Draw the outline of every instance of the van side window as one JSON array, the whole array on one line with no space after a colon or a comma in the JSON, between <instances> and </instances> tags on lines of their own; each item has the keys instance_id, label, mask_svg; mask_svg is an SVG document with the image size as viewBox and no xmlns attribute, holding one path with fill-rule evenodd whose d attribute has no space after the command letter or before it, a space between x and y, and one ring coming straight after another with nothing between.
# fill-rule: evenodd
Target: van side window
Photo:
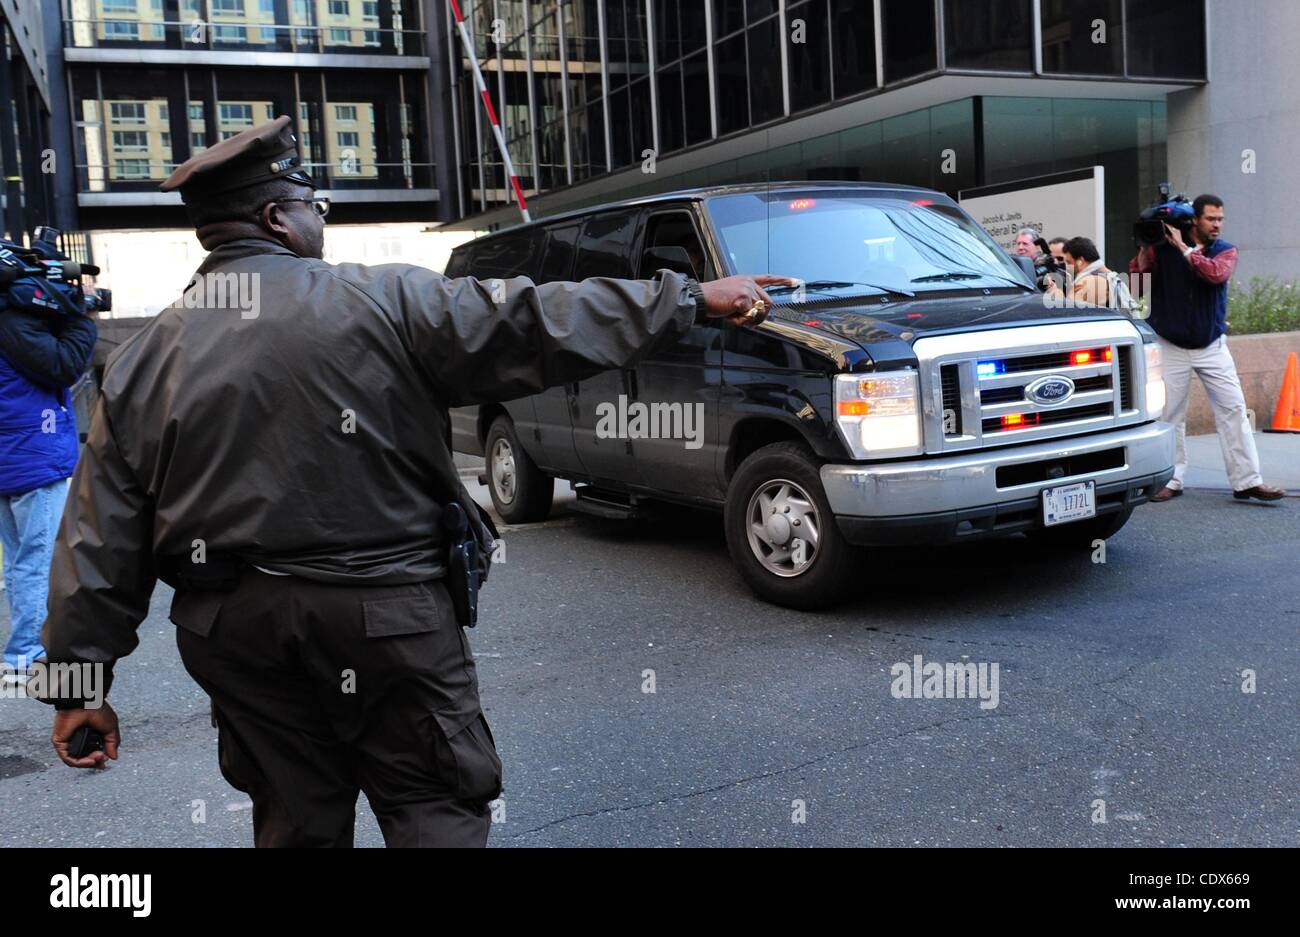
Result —
<instances>
[{"instance_id":1,"label":"van side window","mask_svg":"<svg viewBox=\"0 0 1300 937\"><path fill-rule=\"evenodd\" d=\"M578 223L549 230L535 283L543 283L572 280L579 228Z\"/></svg>"},{"instance_id":2,"label":"van side window","mask_svg":"<svg viewBox=\"0 0 1300 937\"><path fill-rule=\"evenodd\" d=\"M474 250L473 263L469 265L469 272L476 278L507 278L519 276L531 276L535 261L536 249L542 241L542 231L531 231L523 234L493 238L476 246Z\"/></svg>"},{"instance_id":3,"label":"van side window","mask_svg":"<svg viewBox=\"0 0 1300 937\"><path fill-rule=\"evenodd\" d=\"M449 278L458 278L466 276L470 266L471 249L467 248L457 248L452 253L446 266L444 275Z\"/></svg>"},{"instance_id":4,"label":"van side window","mask_svg":"<svg viewBox=\"0 0 1300 937\"><path fill-rule=\"evenodd\" d=\"M705 254L690 214L684 211L674 211L652 215L646 224L646 236L642 246L641 278L651 278L658 268L679 269L674 265L663 262L645 253L655 248L679 248L685 251L693 271L689 274L700 280L708 279L707 264ZM677 272L687 273L686 269Z\"/></svg>"},{"instance_id":5,"label":"van side window","mask_svg":"<svg viewBox=\"0 0 1300 937\"><path fill-rule=\"evenodd\" d=\"M591 277L631 278L635 277L631 253L636 234L638 212L607 212L590 217L585 221L578 246L578 256L573 280L581 280Z\"/></svg>"}]
</instances>

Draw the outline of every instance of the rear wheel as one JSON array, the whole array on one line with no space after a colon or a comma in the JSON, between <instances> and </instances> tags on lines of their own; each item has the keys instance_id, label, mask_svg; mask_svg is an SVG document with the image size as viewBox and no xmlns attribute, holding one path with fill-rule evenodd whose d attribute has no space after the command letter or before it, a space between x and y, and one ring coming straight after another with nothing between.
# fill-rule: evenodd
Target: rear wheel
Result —
<instances>
[{"instance_id":1,"label":"rear wheel","mask_svg":"<svg viewBox=\"0 0 1300 937\"><path fill-rule=\"evenodd\" d=\"M841 535L821 484L819 466L809 451L799 444L786 442L764 446L744 460L729 486L724 521L729 552L743 579L758 596L781 606L809 610L828 607L843 598L852 575L857 554Z\"/></svg>"},{"instance_id":2,"label":"rear wheel","mask_svg":"<svg viewBox=\"0 0 1300 937\"><path fill-rule=\"evenodd\" d=\"M539 469L520 445L512 420L506 416L499 416L492 423L485 441L484 448L489 492L497 513L509 524L528 523L546 519L551 509L554 490L554 480Z\"/></svg>"},{"instance_id":3,"label":"rear wheel","mask_svg":"<svg viewBox=\"0 0 1300 937\"><path fill-rule=\"evenodd\" d=\"M1078 521L1048 528L1043 528L1028 532L1028 536L1033 542L1051 550L1064 552L1068 551L1092 549L1096 540L1106 540L1118 533L1130 518L1133 509L1129 507L1113 513L1082 521Z\"/></svg>"}]
</instances>

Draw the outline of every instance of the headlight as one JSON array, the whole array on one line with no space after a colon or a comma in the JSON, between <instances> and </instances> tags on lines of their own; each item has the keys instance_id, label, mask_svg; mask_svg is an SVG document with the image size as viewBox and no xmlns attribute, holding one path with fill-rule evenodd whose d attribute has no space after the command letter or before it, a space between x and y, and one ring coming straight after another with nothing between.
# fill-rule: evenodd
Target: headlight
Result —
<instances>
[{"instance_id":1,"label":"headlight","mask_svg":"<svg viewBox=\"0 0 1300 937\"><path fill-rule=\"evenodd\" d=\"M912 370L886 373L857 375L837 374L835 382L835 404L836 424L847 446L855 458L862 459L917 454L921 452L921 430L917 372Z\"/></svg>"},{"instance_id":2,"label":"headlight","mask_svg":"<svg viewBox=\"0 0 1300 937\"><path fill-rule=\"evenodd\" d=\"M1159 419L1162 415L1165 408L1166 398L1165 384L1163 378L1161 349L1157 342L1151 342L1144 345L1146 360L1146 414L1148 418Z\"/></svg>"}]
</instances>

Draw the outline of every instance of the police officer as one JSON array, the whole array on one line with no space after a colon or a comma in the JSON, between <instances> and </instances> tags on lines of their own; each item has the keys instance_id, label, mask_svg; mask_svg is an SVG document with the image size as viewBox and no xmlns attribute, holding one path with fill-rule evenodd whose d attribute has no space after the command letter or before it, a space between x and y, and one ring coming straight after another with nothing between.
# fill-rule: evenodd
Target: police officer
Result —
<instances>
[{"instance_id":1,"label":"police officer","mask_svg":"<svg viewBox=\"0 0 1300 937\"><path fill-rule=\"evenodd\" d=\"M666 270L650 281L604 279L536 285L524 277L484 284L407 265L326 264L321 258L326 201L315 197L312 179L299 160L289 118L283 116L213 146L177 168L161 189L179 191L207 256L184 296L112 354L57 541L43 639L50 663L102 664L107 692L114 663L133 650L157 577L176 586L170 613L184 666L211 698L223 776L251 796L257 846L351 846L357 792L365 791L389 846L484 845L491 825L487 804L500 794L501 765L480 706L475 668L448 579L447 536L440 521L454 503L467 507L476 544L491 542L459 482L449 447L448 407L512 399L627 365L652 344L681 334L702 317L730 317L738 326L762 321L766 286L788 278L736 276L702 284ZM75 767L102 767L118 757L119 723L113 709L52 680L43 697L56 707L52 742L62 761ZM75 758L68 741L83 724L103 734L104 750Z\"/></svg>"}]
</instances>

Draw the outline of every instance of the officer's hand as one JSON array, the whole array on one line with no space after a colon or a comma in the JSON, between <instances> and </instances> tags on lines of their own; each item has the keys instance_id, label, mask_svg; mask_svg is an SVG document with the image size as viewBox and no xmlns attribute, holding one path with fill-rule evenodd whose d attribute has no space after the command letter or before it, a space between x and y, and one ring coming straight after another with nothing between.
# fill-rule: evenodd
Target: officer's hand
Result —
<instances>
[{"instance_id":1,"label":"officer's hand","mask_svg":"<svg viewBox=\"0 0 1300 937\"><path fill-rule=\"evenodd\" d=\"M735 325L755 325L763 321L774 303L762 287L770 285L785 285L797 287L800 281L788 277L766 274L754 276L737 275L700 284L705 300L707 314L712 318L726 317ZM753 317L745 315L760 302L764 305Z\"/></svg>"},{"instance_id":2,"label":"officer's hand","mask_svg":"<svg viewBox=\"0 0 1300 937\"><path fill-rule=\"evenodd\" d=\"M56 710L52 736L53 746L60 759L67 765L78 768L106 768L108 759L117 760L120 740L118 720L115 710L105 701L99 709ZM104 740L104 750L90 753L87 757L75 759L70 756L68 750L71 737L81 725L88 725L102 735Z\"/></svg>"}]
</instances>

